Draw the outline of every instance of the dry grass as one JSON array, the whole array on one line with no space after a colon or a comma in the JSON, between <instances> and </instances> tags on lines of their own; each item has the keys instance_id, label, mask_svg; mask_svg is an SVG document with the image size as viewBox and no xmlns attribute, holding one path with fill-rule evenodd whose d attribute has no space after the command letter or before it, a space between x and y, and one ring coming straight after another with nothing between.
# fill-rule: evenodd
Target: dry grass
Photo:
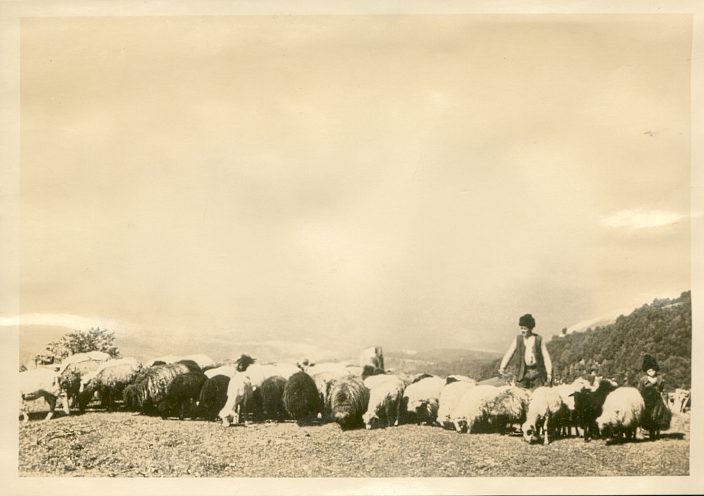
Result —
<instances>
[{"instance_id":1,"label":"dry grass","mask_svg":"<svg viewBox=\"0 0 704 496\"><path fill-rule=\"evenodd\" d=\"M485 434L464 435L430 426L404 425L385 429L341 431L337 424L317 425L299 428L295 423L251 424L226 428L215 422L166 420L129 413L89 412L81 416L58 414L53 420L44 423L33 420L20 429L19 475L24 476L42 476L203 477L462 477L487 476L626 476L687 475L689 471L689 415L675 417L671 428L662 440L612 444L599 440L586 443L580 438L557 440L548 446L526 444L520 437ZM31 418L43 418L41 412Z\"/></svg>"}]
</instances>

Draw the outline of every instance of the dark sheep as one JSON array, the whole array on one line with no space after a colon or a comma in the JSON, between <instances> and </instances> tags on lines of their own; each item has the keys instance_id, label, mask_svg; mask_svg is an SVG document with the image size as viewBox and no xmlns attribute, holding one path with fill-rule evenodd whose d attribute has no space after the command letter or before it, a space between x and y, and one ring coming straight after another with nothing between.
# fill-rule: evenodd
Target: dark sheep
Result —
<instances>
[{"instance_id":1,"label":"dark sheep","mask_svg":"<svg viewBox=\"0 0 704 496\"><path fill-rule=\"evenodd\" d=\"M171 413L177 412L180 420L184 419L186 412L188 412L192 419L196 417L195 408L195 403L199 399L202 387L208 378L202 372L189 372L177 376L172 380L168 386L165 397L159 402L158 409L160 414L163 419L167 418Z\"/></svg>"},{"instance_id":2,"label":"dark sheep","mask_svg":"<svg viewBox=\"0 0 704 496\"><path fill-rule=\"evenodd\" d=\"M593 438L599 437L599 431L596 420L602 413L602 408L607 395L617 387L609 380L601 380L597 389L593 391L588 389L583 389L572 394L575 401L575 406L574 415L577 425L582 428L584 435L584 441L587 442Z\"/></svg>"},{"instance_id":3,"label":"dark sheep","mask_svg":"<svg viewBox=\"0 0 704 496\"><path fill-rule=\"evenodd\" d=\"M255 363L256 359L246 354L242 354L235 362L237 371L240 372L246 371L246 370L251 364Z\"/></svg>"},{"instance_id":4,"label":"dark sheep","mask_svg":"<svg viewBox=\"0 0 704 496\"><path fill-rule=\"evenodd\" d=\"M322 413L322 404L318 390L312 377L305 372L301 371L294 374L289 378L285 385L283 392L283 403L285 411L297 422L299 426L309 423L316 417L318 413Z\"/></svg>"},{"instance_id":5,"label":"dark sheep","mask_svg":"<svg viewBox=\"0 0 704 496\"><path fill-rule=\"evenodd\" d=\"M123 405L126 410L135 412L140 411L142 407L142 403L138 388L137 388L136 384L129 384L123 391Z\"/></svg>"},{"instance_id":6,"label":"dark sheep","mask_svg":"<svg viewBox=\"0 0 704 496\"><path fill-rule=\"evenodd\" d=\"M197 406L198 416L207 420L212 421L216 419L219 413L225 405L227 400L227 393L230 377L223 375L217 375L206 380L201 390Z\"/></svg>"},{"instance_id":7,"label":"dark sheep","mask_svg":"<svg viewBox=\"0 0 704 496\"><path fill-rule=\"evenodd\" d=\"M175 362L181 364L186 365L190 372L203 372L198 364L198 363L193 360L188 359L185 359Z\"/></svg>"},{"instance_id":8,"label":"dark sheep","mask_svg":"<svg viewBox=\"0 0 704 496\"><path fill-rule=\"evenodd\" d=\"M340 379L334 383L330 392L330 403L329 410L332 416L342 429L346 429L363 426L364 423L362 418L367 409L369 401L369 390L360 378L352 376L348 376Z\"/></svg>"},{"instance_id":9,"label":"dark sheep","mask_svg":"<svg viewBox=\"0 0 704 496\"><path fill-rule=\"evenodd\" d=\"M361 376L362 380L366 379L368 377L376 375L382 375L386 373L384 369L377 367L368 364L363 367Z\"/></svg>"},{"instance_id":10,"label":"dark sheep","mask_svg":"<svg viewBox=\"0 0 704 496\"><path fill-rule=\"evenodd\" d=\"M150 415L154 415L159 413L157 409L158 405L167 394L168 387L173 380L178 376L189 372L187 365L176 363L162 365L150 366L135 382L134 387L125 398L127 403L133 404L138 404L143 414ZM136 394L136 398L130 397Z\"/></svg>"},{"instance_id":11,"label":"dark sheep","mask_svg":"<svg viewBox=\"0 0 704 496\"><path fill-rule=\"evenodd\" d=\"M260 391L262 406L262 415L264 419L282 420L285 416L285 411L283 403L283 394L287 380L281 376L275 376L265 379L260 388L257 389Z\"/></svg>"}]
</instances>

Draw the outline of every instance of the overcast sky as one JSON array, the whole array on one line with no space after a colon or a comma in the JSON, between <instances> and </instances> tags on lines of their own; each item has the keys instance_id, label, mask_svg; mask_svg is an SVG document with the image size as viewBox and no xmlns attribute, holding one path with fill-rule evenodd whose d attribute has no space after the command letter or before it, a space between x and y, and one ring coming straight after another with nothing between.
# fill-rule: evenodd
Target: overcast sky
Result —
<instances>
[{"instance_id":1,"label":"overcast sky","mask_svg":"<svg viewBox=\"0 0 704 496\"><path fill-rule=\"evenodd\" d=\"M393 17L32 18L22 21L21 70L20 309L27 325L72 316L125 333L167 333L176 342L190 342L196 353L198 337L211 333L242 341L307 341L341 349L377 344L392 348L462 347L503 351L517 332L519 315L533 313L539 333L550 336L573 324L623 310L625 314L656 297L675 297L690 287L690 203L690 20L679 16L456 16Z\"/></svg>"}]
</instances>

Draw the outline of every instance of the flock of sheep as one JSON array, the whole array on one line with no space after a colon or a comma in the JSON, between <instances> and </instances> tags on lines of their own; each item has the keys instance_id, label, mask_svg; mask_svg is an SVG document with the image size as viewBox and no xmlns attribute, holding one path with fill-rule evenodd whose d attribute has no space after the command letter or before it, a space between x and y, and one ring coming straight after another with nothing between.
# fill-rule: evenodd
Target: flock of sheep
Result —
<instances>
[{"instance_id":1,"label":"flock of sheep","mask_svg":"<svg viewBox=\"0 0 704 496\"><path fill-rule=\"evenodd\" d=\"M163 417L219 419L226 426L251 420L256 421L293 419L301 425L314 422L336 422L344 429L364 426L368 429L411 423L436 425L459 432L521 432L526 441L535 442L541 438L546 445L556 436L582 435L585 441L598 436L634 438L648 413L639 389L617 385L607 379L591 384L584 379L552 387L539 387L532 392L513 385L494 385L491 380L478 383L465 376L438 377L427 374L410 375L393 373L384 369L381 347L362 351L359 366L336 363L280 363L260 364L247 355L217 364L204 355L162 357L145 366L131 358L113 359L99 351L69 356L58 368L41 367L21 373L21 412L27 422L24 401L44 397L51 407L45 421L52 417L57 400L62 400L65 413L69 413L69 399L82 411L97 394L106 410L115 410L116 400L122 399L124 409ZM659 431L651 430L650 439L659 437Z\"/></svg>"}]
</instances>

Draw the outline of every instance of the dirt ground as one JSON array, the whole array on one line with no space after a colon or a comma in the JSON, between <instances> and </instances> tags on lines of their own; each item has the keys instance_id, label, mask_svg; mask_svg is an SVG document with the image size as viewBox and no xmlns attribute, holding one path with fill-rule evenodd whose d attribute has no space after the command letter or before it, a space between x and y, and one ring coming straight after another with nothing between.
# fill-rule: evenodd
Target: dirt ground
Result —
<instances>
[{"instance_id":1,"label":"dirt ground","mask_svg":"<svg viewBox=\"0 0 704 496\"><path fill-rule=\"evenodd\" d=\"M39 422L44 414L34 413L30 422L19 430L19 476L152 477L461 477L492 476L644 476L689 474L689 414L676 415L671 428L657 441L641 440L620 444L597 440L586 443L580 438L559 439L547 446L526 444L520 436L504 436L497 434L461 434L431 426L404 425L384 429L343 431L335 424L300 427L293 423L256 423L227 427L215 422L171 419L166 420L124 412L90 411L86 414L65 416L61 411L49 422Z\"/></svg>"}]
</instances>

